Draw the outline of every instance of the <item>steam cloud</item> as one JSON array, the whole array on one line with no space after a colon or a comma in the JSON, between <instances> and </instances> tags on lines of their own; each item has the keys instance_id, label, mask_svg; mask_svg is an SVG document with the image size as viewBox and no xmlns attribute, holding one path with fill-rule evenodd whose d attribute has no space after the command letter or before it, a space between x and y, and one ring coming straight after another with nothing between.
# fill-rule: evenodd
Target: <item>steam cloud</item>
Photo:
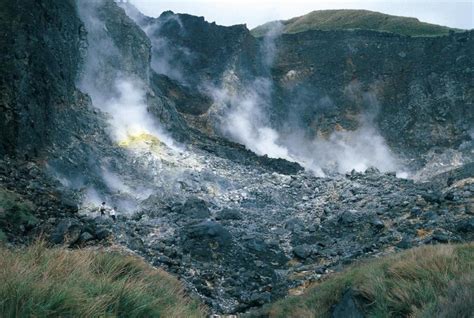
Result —
<instances>
[{"instance_id":1,"label":"steam cloud","mask_svg":"<svg viewBox=\"0 0 474 318\"><path fill-rule=\"evenodd\" d=\"M99 0L77 1L79 15L84 24L87 31L87 50L81 76L78 80L78 88L91 97L92 105L107 117L107 130L112 140L118 144L138 135L152 136L173 149L177 148L173 140L165 133L160 124L148 111L147 96L149 90L148 83L148 74L138 74L133 69L133 65L128 65L118 48L110 37L106 26L98 14L105 1ZM91 169L99 181L79 186L84 193L83 206L96 206L103 201L112 202L122 210L132 212L136 207L136 199L144 199L143 195L149 195L149 189L140 189L127 183L127 178L110 165L107 159L100 162L98 166Z\"/></svg>"},{"instance_id":2,"label":"steam cloud","mask_svg":"<svg viewBox=\"0 0 474 318\"><path fill-rule=\"evenodd\" d=\"M359 117L360 127L355 131L336 131L324 138L319 136L310 139L304 132L304 128L290 120L284 130L279 127L273 127L268 115L272 108L273 84L270 75L271 68L278 54L277 42L284 28L281 22L276 22L270 27L261 43L261 56L265 76L256 78L244 85L231 68L223 75L223 83L221 87L211 87L204 85L214 101L214 109L218 115L218 129L230 139L242 144L259 155L267 155L274 158L281 158L299 163L316 174L322 176L329 172L363 171L370 167L375 167L382 171L395 171L400 169L397 159L391 152L384 139L377 130L373 120L377 105L375 95L369 95L366 102L370 110ZM187 32L178 17L174 15L162 16L159 21L147 25L142 15L131 6L125 6L128 15L137 22L150 37L153 47L153 69L159 73L164 74L185 84L186 80L181 71L183 63L192 61L193 53L166 40L156 36L164 24L171 21L179 26L180 32ZM334 102L326 96L319 99L319 108L330 107ZM349 85L346 90L348 97L359 94L358 87ZM288 76L297 76L294 71ZM304 95L300 100L305 101Z\"/></svg>"},{"instance_id":3,"label":"steam cloud","mask_svg":"<svg viewBox=\"0 0 474 318\"><path fill-rule=\"evenodd\" d=\"M118 92L118 96L104 100L101 96L94 96L92 99L98 102L93 104L98 106L101 110L109 115L110 132L116 142L125 140L132 136L138 135L144 133L156 136L164 143L171 147L175 146L173 140L164 133L159 124L148 112L145 97L145 92L140 84L129 79L117 79L115 83L115 88Z\"/></svg>"},{"instance_id":4,"label":"steam cloud","mask_svg":"<svg viewBox=\"0 0 474 318\"><path fill-rule=\"evenodd\" d=\"M191 62L195 57L193 53L188 49L171 42L164 37L158 36L164 25L173 24L182 33L186 32L179 17L172 14L161 16L159 20L155 20L151 23L145 19L142 13L137 10L134 6L126 4L119 4L129 17L137 23L148 36L152 45L152 53L151 68L158 74L162 74L183 84L187 83L186 78L183 74L184 64Z\"/></svg>"},{"instance_id":5,"label":"steam cloud","mask_svg":"<svg viewBox=\"0 0 474 318\"><path fill-rule=\"evenodd\" d=\"M278 144L279 134L267 124L268 120L264 111L265 106L269 106L267 103L270 97L271 83L268 79L259 78L254 81L252 85L241 90L237 90L237 94L232 94L232 90L228 89L216 89L212 90L214 99L219 108L225 108L224 114L220 121L220 128L224 134L235 141L247 146L251 150L260 155L267 155L273 158L282 158L293 161L286 148ZM226 75L227 78L232 77L233 73Z\"/></svg>"},{"instance_id":6,"label":"steam cloud","mask_svg":"<svg viewBox=\"0 0 474 318\"><path fill-rule=\"evenodd\" d=\"M249 85L243 88L233 72L229 72L224 76L225 82L222 88L212 90L212 94L217 107L224 110L220 123L220 129L226 136L244 145L249 149L260 155L267 155L273 158L280 158L297 162L317 175L323 176L328 172L335 171L341 173L353 170L364 171L370 167L375 167L384 172L389 171L398 171L400 167L395 157L373 123L378 104L374 94L365 94L364 99L370 110L359 117L360 128L354 131L336 131L326 138L317 137L310 139L305 135L301 126L288 122L284 132L271 126L267 114L271 109L271 102L273 86L270 78L257 78ZM284 28L281 24L274 24L262 41L262 59L268 73L277 55L276 41ZM350 85L346 89L348 96L354 98L359 92L359 87ZM322 107L328 107L334 103L327 96L318 100Z\"/></svg>"},{"instance_id":7,"label":"steam cloud","mask_svg":"<svg viewBox=\"0 0 474 318\"><path fill-rule=\"evenodd\" d=\"M78 86L92 98L93 105L109 116L110 135L117 142L125 140L131 136L143 133L153 135L169 146L173 148L173 140L164 133L159 124L149 113L146 101L146 93L147 85L144 81L149 79L138 78L136 74L125 74L120 68L116 68L112 61L122 61L121 54L106 32L107 28L97 15L97 10L100 0L80 1L79 11L81 18L85 25L88 33L88 48L84 70Z\"/></svg>"}]
</instances>

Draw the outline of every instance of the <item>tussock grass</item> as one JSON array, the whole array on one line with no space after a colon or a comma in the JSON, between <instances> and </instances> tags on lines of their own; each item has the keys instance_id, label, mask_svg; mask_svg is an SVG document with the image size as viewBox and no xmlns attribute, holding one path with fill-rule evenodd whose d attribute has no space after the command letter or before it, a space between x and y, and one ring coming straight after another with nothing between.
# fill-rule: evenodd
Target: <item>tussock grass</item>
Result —
<instances>
[{"instance_id":1,"label":"tussock grass","mask_svg":"<svg viewBox=\"0 0 474 318\"><path fill-rule=\"evenodd\" d=\"M365 301L363 308L368 317L454 317L458 318L467 317L473 317L474 309L474 243L462 245L447 245L425 246L389 256L355 265L340 273L334 275L308 289L304 295L290 297L267 306L261 310L248 316L250 317L329 317L333 306L339 302L344 292L350 288Z\"/></svg>"},{"instance_id":2,"label":"tussock grass","mask_svg":"<svg viewBox=\"0 0 474 318\"><path fill-rule=\"evenodd\" d=\"M0 317L7 317L168 317L172 318L191 317L205 317L205 310L195 301L188 299L184 296L182 287L176 279L162 271L152 268L140 259L130 256L125 256L115 252L99 252L88 250L68 250L60 248L49 249L41 242L23 249L11 250L0 247Z\"/></svg>"}]
</instances>

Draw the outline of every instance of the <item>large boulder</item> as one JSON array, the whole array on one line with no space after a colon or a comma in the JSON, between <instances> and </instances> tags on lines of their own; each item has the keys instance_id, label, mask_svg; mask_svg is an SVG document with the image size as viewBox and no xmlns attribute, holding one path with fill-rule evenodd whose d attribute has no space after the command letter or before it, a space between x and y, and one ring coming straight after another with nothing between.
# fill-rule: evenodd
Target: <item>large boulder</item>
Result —
<instances>
[{"instance_id":1,"label":"large boulder","mask_svg":"<svg viewBox=\"0 0 474 318\"><path fill-rule=\"evenodd\" d=\"M81 236L83 225L78 220L71 218L67 218L62 220L61 220L52 233L50 239L52 243L57 244L64 244L73 245L78 241Z\"/></svg>"},{"instance_id":2,"label":"large boulder","mask_svg":"<svg viewBox=\"0 0 474 318\"><path fill-rule=\"evenodd\" d=\"M187 200L181 207L177 209L177 213L185 215L187 217L194 219L205 219L210 217L210 212L208 207L207 206L206 202L198 198L192 197Z\"/></svg>"},{"instance_id":3,"label":"large boulder","mask_svg":"<svg viewBox=\"0 0 474 318\"><path fill-rule=\"evenodd\" d=\"M191 254L195 258L203 260L211 260L219 257L220 255L229 253L232 246L232 237L229 231L220 224L213 221L203 221L203 222L190 226L186 229L185 240L183 245L185 251Z\"/></svg>"},{"instance_id":4,"label":"large boulder","mask_svg":"<svg viewBox=\"0 0 474 318\"><path fill-rule=\"evenodd\" d=\"M240 212L236 209L224 208L224 209L216 213L216 220L241 220L242 218L242 216Z\"/></svg>"},{"instance_id":5,"label":"large boulder","mask_svg":"<svg viewBox=\"0 0 474 318\"><path fill-rule=\"evenodd\" d=\"M335 306L331 315L332 318L363 318L364 316L358 306L353 294L353 290L349 290L345 292L340 302Z\"/></svg>"}]
</instances>

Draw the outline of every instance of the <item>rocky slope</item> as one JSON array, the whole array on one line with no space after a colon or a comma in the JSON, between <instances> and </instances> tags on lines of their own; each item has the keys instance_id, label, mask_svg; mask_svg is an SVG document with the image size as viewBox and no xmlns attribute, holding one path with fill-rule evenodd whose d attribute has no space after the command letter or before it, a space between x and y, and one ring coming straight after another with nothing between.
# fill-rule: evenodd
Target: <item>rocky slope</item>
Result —
<instances>
[{"instance_id":1,"label":"rocky slope","mask_svg":"<svg viewBox=\"0 0 474 318\"><path fill-rule=\"evenodd\" d=\"M367 31L312 31L282 36L277 30L258 40L244 26L224 27L208 23L202 18L165 12L158 18L144 17L133 6L112 1L30 1L21 6L10 2L1 14L5 25L1 40L8 49L1 57L1 116L0 197L10 198L0 202L0 225L11 243L20 243L42 231L55 243L81 247L112 239L180 277L190 290L218 313L236 313L273 301L358 258L374 256L417 245L473 240L472 92L472 31L436 38L414 38ZM417 171L424 183L397 178L393 169ZM99 209L102 201L118 212L118 221L100 215ZM32 218L11 218L19 209ZM20 199L29 201L27 206L17 204ZM30 15L26 9L36 10L38 15Z\"/></svg>"}]
</instances>

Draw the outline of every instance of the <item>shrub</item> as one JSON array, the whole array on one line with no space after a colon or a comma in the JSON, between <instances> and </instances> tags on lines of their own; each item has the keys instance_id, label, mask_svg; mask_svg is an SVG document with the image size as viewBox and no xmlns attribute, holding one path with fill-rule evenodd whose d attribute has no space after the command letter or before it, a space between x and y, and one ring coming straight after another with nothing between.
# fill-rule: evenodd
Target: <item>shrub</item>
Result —
<instances>
[{"instance_id":1,"label":"shrub","mask_svg":"<svg viewBox=\"0 0 474 318\"><path fill-rule=\"evenodd\" d=\"M36 208L33 203L25 199L21 196L13 192L0 188L0 226L4 228L16 228L21 225L28 227L32 227L38 223L38 219L32 214Z\"/></svg>"}]
</instances>

